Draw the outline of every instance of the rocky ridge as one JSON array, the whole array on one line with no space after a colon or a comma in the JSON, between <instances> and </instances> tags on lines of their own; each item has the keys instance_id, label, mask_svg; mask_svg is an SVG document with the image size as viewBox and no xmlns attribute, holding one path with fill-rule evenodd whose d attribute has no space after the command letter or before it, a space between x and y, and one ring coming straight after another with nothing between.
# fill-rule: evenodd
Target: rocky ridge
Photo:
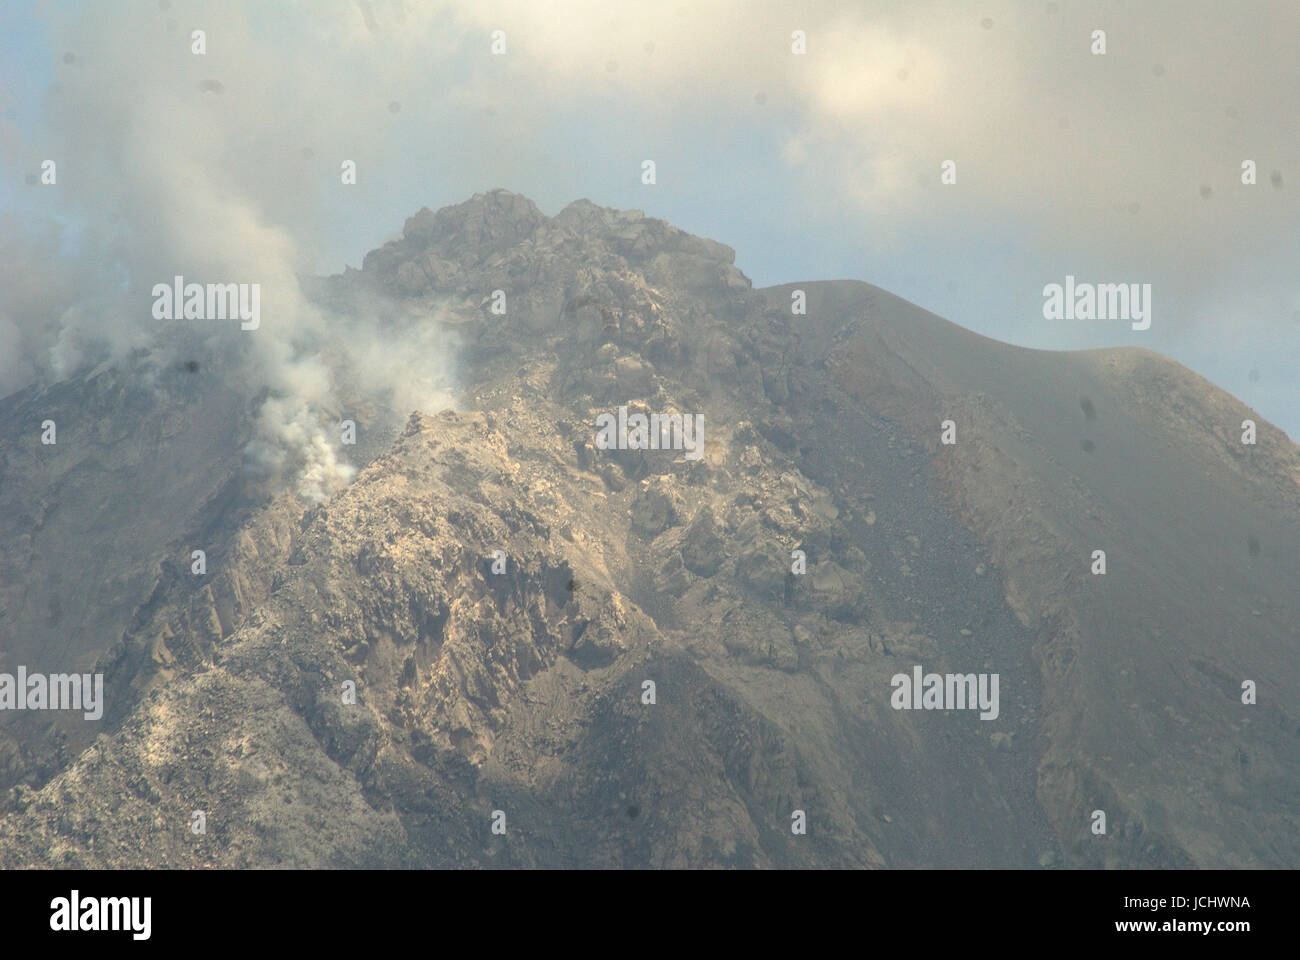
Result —
<instances>
[{"instance_id":1,"label":"rocky ridge","mask_svg":"<svg viewBox=\"0 0 1300 960\"><path fill-rule=\"evenodd\" d=\"M360 270L316 282L312 295L344 316L356 297L382 294L455 328L464 391L458 410L416 412L339 496L315 508L284 492L269 502L236 502L237 436L195 515L171 512L174 542L150 541L143 557L171 554L195 528L217 543L202 582L164 563L117 620L119 636L96 653L113 692L104 731L82 753L15 771L0 836L0 864L114 866L1294 866L1297 726L1284 695L1292 689L1298 457L1294 445L1262 420L1258 453L1233 445L1232 424L1250 411L1173 363L1136 351L1044 355L980 339L868 285L842 281L753 290L728 249L639 214L578 201L549 218L523 197L500 190L408 219L402 237L367 255ZM920 664L930 671L1000 673L1003 706L996 722L961 711L903 712L890 709L890 677ZM594 418L618 408L702 415L705 455L596 448ZM1201 475L1216 506L1198 521L1168 488ZM1262 703L1245 715L1235 691L1243 675L1259 679ZM1092 579L1087 557L1106 542L1115 572ZM1088 832L1089 813L1102 807L1111 824L1104 839ZM1207 523L1224 527L1217 544L1189 549ZM790 315L793 288L807 291L808 316ZM958 423L956 446L938 443L941 420ZM1237 600L1204 607L1216 580ZM807 811L808 835L790 833L793 810ZM206 835L189 831L195 809L207 816ZM489 830L498 809L510 824L504 837ZM807 574L791 573L793 551L804 551ZM495 289L506 293L506 313L491 312Z\"/></svg>"}]
</instances>

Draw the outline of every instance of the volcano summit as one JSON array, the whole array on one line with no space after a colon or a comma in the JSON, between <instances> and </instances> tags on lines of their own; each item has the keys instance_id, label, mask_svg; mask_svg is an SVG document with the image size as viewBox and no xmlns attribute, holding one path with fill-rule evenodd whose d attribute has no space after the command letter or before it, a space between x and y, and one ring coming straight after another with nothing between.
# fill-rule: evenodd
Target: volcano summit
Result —
<instances>
[{"instance_id":1,"label":"volcano summit","mask_svg":"<svg viewBox=\"0 0 1300 960\"><path fill-rule=\"evenodd\" d=\"M356 425L355 480L320 504L249 483L243 457L265 397L244 397L223 382L219 357L175 377L139 358L0 400L0 669L105 674L102 721L42 711L0 716L0 866L1097 867L1300 867L1300 657L1300 454L1286 436L1229 395L1174 362L1139 348L1058 353L1021 349L980 337L864 282L818 281L754 290L728 248L640 214L578 201L549 217L523 196L496 190L407 221L401 238L368 253L361 269L303 284L310 299L344 326L361 303L391 303L454 345L460 394L451 410L401 410L335 385L337 410ZM598 418L620 408L645 414L687 410L710 424L698 457L595 441ZM920 664L938 675L997 678L994 709L893 709L891 680ZM32 425L57 420L59 444L39 445ZM1241 443L1242 420L1257 421L1256 444ZM205 549L206 574L192 574L187 558ZM498 289L509 309L487 308Z\"/></svg>"}]
</instances>

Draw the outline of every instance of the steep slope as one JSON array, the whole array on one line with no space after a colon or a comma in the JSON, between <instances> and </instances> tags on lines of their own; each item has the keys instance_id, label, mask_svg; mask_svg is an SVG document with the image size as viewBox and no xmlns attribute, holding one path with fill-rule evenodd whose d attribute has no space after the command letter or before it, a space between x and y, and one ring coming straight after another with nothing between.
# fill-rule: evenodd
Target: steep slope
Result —
<instances>
[{"instance_id":1,"label":"steep slope","mask_svg":"<svg viewBox=\"0 0 1300 960\"><path fill-rule=\"evenodd\" d=\"M1300 545L1299 457L1289 439L1239 402L1183 368L1146 350L1114 350L1059 354L1019 350L979 338L864 284L809 285L810 311L837 325L846 316L861 317L834 352L836 376L858 397L904 421L919 438L929 436L947 495L1008 575L1008 599L1025 625L1040 632L1047 715L1042 791L1062 833L1100 807L1130 835L1168 837L1194 862L1232 866L1292 864L1299 726L1290 703L1300 686L1294 601ZM1076 855L1109 863L1109 851L1080 835ZM943 450L936 442L943 418L958 423L958 444ZM1095 548L1107 551L1106 577L1089 573ZM1258 423L1258 444L1241 443L1243 420ZM1258 685L1258 705L1242 704L1242 682ZM774 303L790 295L784 287L770 291Z\"/></svg>"},{"instance_id":2,"label":"steep slope","mask_svg":"<svg viewBox=\"0 0 1300 960\"><path fill-rule=\"evenodd\" d=\"M728 249L640 215L578 201L550 219L523 197L500 190L408 220L402 238L366 256L362 269L312 284L315 298L342 314L371 293L399 299L455 325L463 387L460 411L414 412L400 438L327 505L311 508L291 494L219 514L227 531L207 577L163 576L101 659L112 692L107 732L48 783L12 790L0 826L0 864L295 866L1296 866L1297 727L1285 698L1296 688L1297 449L1262 420L1256 448L1234 443L1249 410L1175 364L1139 350L1055 355L989 342L863 283L838 281L753 290ZM925 671L1000 675L1000 712L893 710L891 676ZM619 409L702 416L702 452L599 448L596 420ZM1107 575L1090 575L1092 549L1107 550ZM1259 683L1259 705L1240 703L1244 679ZM806 291L807 315L791 315L792 289ZM1107 835L1089 832L1094 809L1107 811ZM940 445L940 421L951 419L958 443ZM807 815L807 835L791 833L793 812ZM206 813L207 833L191 832L194 810Z\"/></svg>"},{"instance_id":3,"label":"steep slope","mask_svg":"<svg viewBox=\"0 0 1300 960\"><path fill-rule=\"evenodd\" d=\"M136 355L119 367L102 368L44 389L31 388L0 401L0 670L11 673L20 665L41 673L91 670L153 593L164 564L187 565L191 548L205 538L187 539L215 520L226 519L240 470L239 450L251 433L244 399L207 366L171 364L162 369ZM42 782L65 759L75 757L98 732L99 724L57 713L0 713L0 786L6 789L22 780ZM53 444L42 443L46 423L53 423Z\"/></svg>"}]
</instances>

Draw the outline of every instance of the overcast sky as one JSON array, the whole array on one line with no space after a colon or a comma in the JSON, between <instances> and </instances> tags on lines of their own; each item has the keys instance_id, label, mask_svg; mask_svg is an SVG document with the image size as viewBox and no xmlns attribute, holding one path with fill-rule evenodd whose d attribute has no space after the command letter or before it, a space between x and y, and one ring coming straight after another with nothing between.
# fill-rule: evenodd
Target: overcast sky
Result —
<instances>
[{"instance_id":1,"label":"overcast sky","mask_svg":"<svg viewBox=\"0 0 1300 960\"><path fill-rule=\"evenodd\" d=\"M1019 345L1055 349L1139 344L1172 356L1243 399L1294 437L1300 437L1300 70L1300 2L975 2L482 2L116 2L0 4L0 392L66 372L91 355L90 342L101 333L114 349L148 340L147 318L115 318L96 298L149 288L176 263L224 271L335 272L398 233L406 216L500 186L528 195L549 215L578 198L642 211L736 248L738 266L759 285L847 277L870 281L973 330ZM1044 320L1043 287L1069 275L1086 282L1152 284L1152 328L1138 333L1124 320ZM341 161L357 162L358 184L340 184ZM57 184L40 184L41 162L57 161ZM656 161L657 183L640 182L645 159ZM193 54L191 32L206 31L206 54ZM956 163L956 184L940 183L943 161ZM1244 160L1256 162L1256 185L1241 183ZM1093 54L1093 31L1105 30L1106 54ZM494 30L505 31L505 55L491 52ZM793 31L806 35L806 54L792 52Z\"/></svg>"}]
</instances>

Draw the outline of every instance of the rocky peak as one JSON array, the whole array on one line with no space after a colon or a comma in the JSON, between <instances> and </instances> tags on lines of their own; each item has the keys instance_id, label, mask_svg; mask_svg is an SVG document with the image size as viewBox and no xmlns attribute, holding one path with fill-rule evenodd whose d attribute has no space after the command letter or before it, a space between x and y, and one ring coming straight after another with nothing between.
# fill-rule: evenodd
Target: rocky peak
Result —
<instances>
[{"instance_id":1,"label":"rocky peak","mask_svg":"<svg viewBox=\"0 0 1300 960\"><path fill-rule=\"evenodd\" d=\"M530 199L503 189L488 192L477 194L467 201L432 212L426 206L405 221L402 240L390 242L366 255L363 261L363 271L380 275L394 272L410 259L431 255L466 265L480 264L524 241L546 222L546 218Z\"/></svg>"},{"instance_id":2,"label":"rocky peak","mask_svg":"<svg viewBox=\"0 0 1300 960\"><path fill-rule=\"evenodd\" d=\"M489 192L477 194L467 201L432 212L426 206L405 222L403 236L413 243L460 244L480 253L501 251L525 239L547 220L530 199L503 189L497 189Z\"/></svg>"},{"instance_id":3,"label":"rocky peak","mask_svg":"<svg viewBox=\"0 0 1300 960\"><path fill-rule=\"evenodd\" d=\"M553 224L573 233L607 240L616 252L630 260L645 260L659 253L679 253L726 265L734 264L735 254L733 249L718 242L694 236L659 219L646 217L642 210L620 210L602 207L584 198L568 205L552 220Z\"/></svg>"},{"instance_id":4,"label":"rocky peak","mask_svg":"<svg viewBox=\"0 0 1300 960\"><path fill-rule=\"evenodd\" d=\"M362 269L373 281L402 295L458 293L464 295L476 290L471 274L489 265L513 273L564 275L567 282L594 265L613 272L630 267L663 283L679 280L695 287L749 290L753 284L734 267L735 250L715 241L694 236L659 219L646 217L643 211L606 208L585 199L568 204L555 218L548 218L527 198L500 188L435 212L424 207L405 222L403 237L365 255Z\"/></svg>"},{"instance_id":5,"label":"rocky peak","mask_svg":"<svg viewBox=\"0 0 1300 960\"><path fill-rule=\"evenodd\" d=\"M336 497L309 510L290 494L240 514L221 483L221 425L240 407L175 403L66 399L65 411L112 410L84 429L106 432L94 459L151 469L86 470L54 483L25 426L48 414L57 396L14 415L0 486L0 559L0 637L123 636L100 661L112 687L103 738L33 770L26 733L0 742L0 771L22 787L0 798L0 866L1054 866L1294 866L1300 857L1294 826L1260 798L1300 795L1294 705L1300 514L1292 489L1300 452L1263 424L1259 451L1235 450L1230 433L1249 411L1167 362L1132 351L1031 352L974 336L885 292L854 281L812 281L753 291L727 248L643 215L577 200L549 219L524 197L496 190L408 220L402 237L365 257L365 269L325 283L341 306L379 291L422 324L453 316L461 393L454 410L416 412ZM890 691L919 669L1002 678L997 718L960 709L901 714ZM597 423L613 416L683 418L678 443L597 442ZM115 573L94 596L117 619L71 619L65 568L90 569L111 553ZM185 828L197 795L223 810L223 831L196 845ZM209 543L210 575L197 579L180 561L193 543ZM523 827L506 839L484 829L495 808ZM1094 578L1086 563L1098 543L1111 555L1113 575ZM1260 705L1239 700L1241 678L1259 677ZM123 437L178 437L133 453ZM1104 843L1087 828L1096 808L1111 824ZM938 425L954 421L961 442L942 445ZM790 833L794 810L808 814L809 836ZM791 315L792 290L807 293L807 314ZM153 464L183 464L163 485Z\"/></svg>"}]
</instances>

